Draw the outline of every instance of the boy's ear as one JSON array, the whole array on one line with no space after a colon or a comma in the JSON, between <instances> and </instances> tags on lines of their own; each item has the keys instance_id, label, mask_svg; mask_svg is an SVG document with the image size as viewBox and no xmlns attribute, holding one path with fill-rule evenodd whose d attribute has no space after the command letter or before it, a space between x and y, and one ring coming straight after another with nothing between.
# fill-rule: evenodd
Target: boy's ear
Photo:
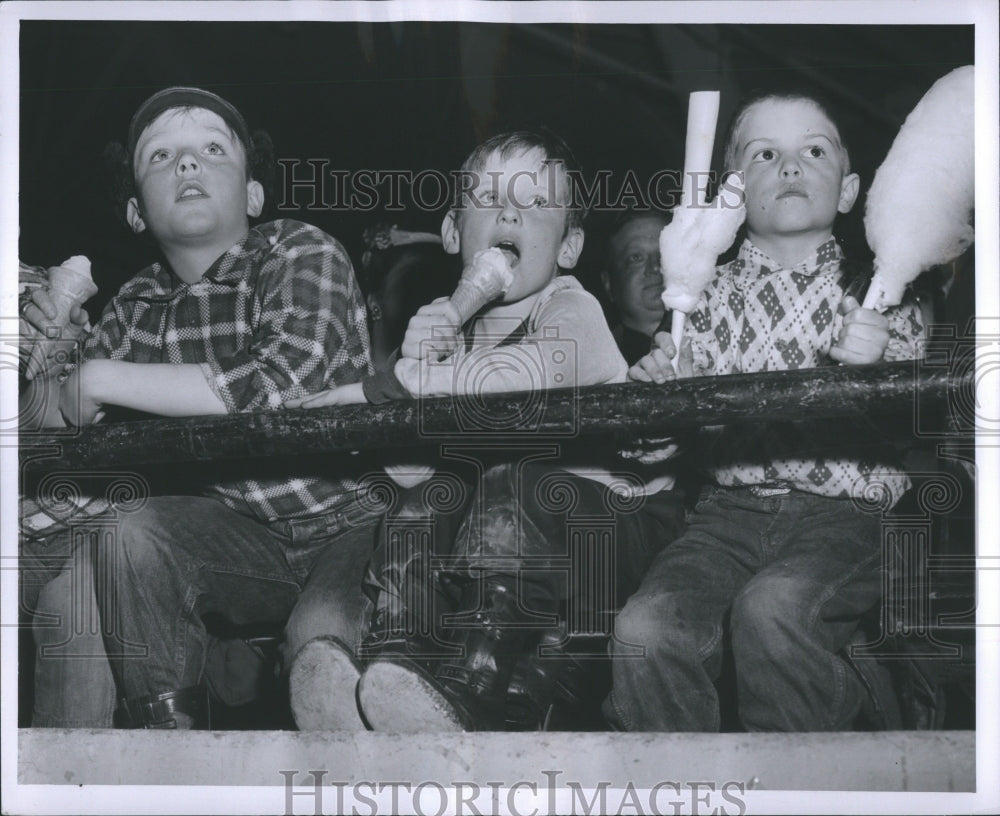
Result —
<instances>
[{"instance_id":1,"label":"boy's ear","mask_svg":"<svg viewBox=\"0 0 1000 816\"><path fill-rule=\"evenodd\" d=\"M444 251L449 254L457 254L460 249L460 237L457 225L457 214L455 210L449 210L442 222L441 229L441 234Z\"/></svg>"},{"instance_id":2,"label":"boy's ear","mask_svg":"<svg viewBox=\"0 0 1000 816\"><path fill-rule=\"evenodd\" d=\"M860 181L858 174L854 173L850 173L845 175L842 181L840 198L838 205L838 212L843 213L848 213L852 208L856 200L859 193Z\"/></svg>"},{"instance_id":3,"label":"boy's ear","mask_svg":"<svg viewBox=\"0 0 1000 816\"><path fill-rule=\"evenodd\" d=\"M247 185L247 215L251 217L255 217L259 216L263 209L264 201L264 192L262 184L255 180L250 180Z\"/></svg>"},{"instance_id":4,"label":"boy's ear","mask_svg":"<svg viewBox=\"0 0 1000 816\"><path fill-rule=\"evenodd\" d=\"M127 201L126 212L126 220L135 234L141 234L146 228L146 226L140 212L137 198L132 197Z\"/></svg>"},{"instance_id":5,"label":"boy's ear","mask_svg":"<svg viewBox=\"0 0 1000 816\"><path fill-rule=\"evenodd\" d=\"M559 266L565 269L571 269L575 267L581 254L584 242L584 233L582 229L573 227L563 239L560 248L559 254L557 258Z\"/></svg>"}]
</instances>

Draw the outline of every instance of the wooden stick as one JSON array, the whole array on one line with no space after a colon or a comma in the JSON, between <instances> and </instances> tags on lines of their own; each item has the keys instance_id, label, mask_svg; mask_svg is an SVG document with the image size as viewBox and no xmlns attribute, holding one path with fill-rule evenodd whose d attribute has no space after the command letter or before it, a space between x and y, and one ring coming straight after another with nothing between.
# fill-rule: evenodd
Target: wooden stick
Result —
<instances>
[{"instance_id":1,"label":"wooden stick","mask_svg":"<svg viewBox=\"0 0 1000 816\"><path fill-rule=\"evenodd\" d=\"M932 411L960 392L965 401L974 385L974 370L955 373L944 367L920 367L912 361L853 367L833 367L687 379L662 385L629 383L536 393L506 394L392 402L384 405L294 409L216 416L173 418L89 426L70 435L20 436L22 467L29 472L136 464L282 456L455 444L553 441L562 443L601 438L619 441L662 436L704 425L901 413L909 419L920 410ZM910 432L911 421L899 423L900 432ZM501 422L494 418L518 418Z\"/></svg>"}]
</instances>

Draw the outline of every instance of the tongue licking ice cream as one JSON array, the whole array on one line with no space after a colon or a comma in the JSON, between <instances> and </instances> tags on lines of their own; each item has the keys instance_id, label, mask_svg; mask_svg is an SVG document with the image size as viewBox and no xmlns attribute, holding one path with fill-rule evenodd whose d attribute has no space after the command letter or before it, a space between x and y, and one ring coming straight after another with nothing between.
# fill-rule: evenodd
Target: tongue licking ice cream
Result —
<instances>
[{"instance_id":1,"label":"tongue licking ice cream","mask_svg":"<svg viewBox=\"0 0 1000 816\"><path fill-rule=\"evenodd\" d=\"M474 256L472 263L465 267L455 291L450 300L460 317L460 325L464 323L479 311L482 307L506 293L513 281L513 273L502 250L496 247L477 252Z\"/></svg>"},{"instance_id":2,"label":"tongue licking ice cream","mask_svg":"<svg viewBox=\"0 0 1000 816\"><path fill-rule=\"evenodd\" d=\"M975 236L969 218L974 205L974 101L974 66L959 67L935 82L906 119L873 181L866 200L865 225L867 240L875 256L875 273L863 306L881 311L900 303L906 285L931 266L948 263L968 248Z\"/></svg>"}]
</instances>

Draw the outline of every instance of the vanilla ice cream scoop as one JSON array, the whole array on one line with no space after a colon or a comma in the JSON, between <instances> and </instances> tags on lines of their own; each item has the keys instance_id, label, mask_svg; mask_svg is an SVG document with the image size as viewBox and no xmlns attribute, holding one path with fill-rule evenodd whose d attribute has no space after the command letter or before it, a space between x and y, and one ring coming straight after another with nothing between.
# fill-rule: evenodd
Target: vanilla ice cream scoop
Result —
<instances>
[{"instance_id":1,"label":"vanilla ice cream scoop","mask_svg":"<svg viewBox=\"0 0 1000 816\"><path fill-rule=\"evenodd\" d=\"M55 322L62 326L68 325L69 315L74 305L80 305L97 293L98 289L91 276L91 264L86 256L78 255L70 258L60 265L49 270L49 294L56 306L58 313Z\"/></svg>"},{"instance_id":2,"label":"vanilla ice cream scoop","mask_svg":"<svg viewBox=\"0 0 1000 816\"><path fill-rule=\"evenodd\" d=\"M472 263L464 268L459 282L450 300L460 317L460 324L463 324L484 306L507 292L513 281L513 273L502 251L497 246L477 252L474 256Z\"/></svg>"}]
</instances>

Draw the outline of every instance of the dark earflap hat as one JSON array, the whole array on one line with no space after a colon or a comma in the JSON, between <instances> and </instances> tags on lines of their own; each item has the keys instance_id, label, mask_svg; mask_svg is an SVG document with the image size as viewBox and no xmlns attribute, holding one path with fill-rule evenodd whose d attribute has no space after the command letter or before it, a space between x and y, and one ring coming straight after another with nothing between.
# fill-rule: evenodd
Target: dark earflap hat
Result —
<instances>
[{"instance_id":1,"label":"dark earflap hat","mask_svg":"<svg viewBox=\"0 0 1000 816\"><path fill-rule=\"evenodd\" d=\"M243 116L235 106L217 94L197 87L173 86L159 91L144 101L132 116L125 146L120 142L111 142L105 148L103 158L106 170L106 186L117 219L128 226L125 216L127 202L135 193L133 162L136 146L144 130L163 112L173 109L203 108L216 113L233 132L246 151L248 176L262 184L267 202L273 189L276 165L273 145L268 134L261 129L251 133Z\"/></svg>"},{"instance_id":2,"label":"dark earflap hat","mask_svg":"<svg viewBox=\"0 0 1000 816\"><path fill-rule=\"evenodd\" d=\"M234 132L246 150L250 151L251 143L249 130L243 116L231 103L214 93L194 87L175 86L164 89L154 94L141 104L133 116L129 127L127 147L128 155L133 157L137 142L146 127L165 111L178 108L203 108L216 113Z\"/></svg>"}]
</instances>

